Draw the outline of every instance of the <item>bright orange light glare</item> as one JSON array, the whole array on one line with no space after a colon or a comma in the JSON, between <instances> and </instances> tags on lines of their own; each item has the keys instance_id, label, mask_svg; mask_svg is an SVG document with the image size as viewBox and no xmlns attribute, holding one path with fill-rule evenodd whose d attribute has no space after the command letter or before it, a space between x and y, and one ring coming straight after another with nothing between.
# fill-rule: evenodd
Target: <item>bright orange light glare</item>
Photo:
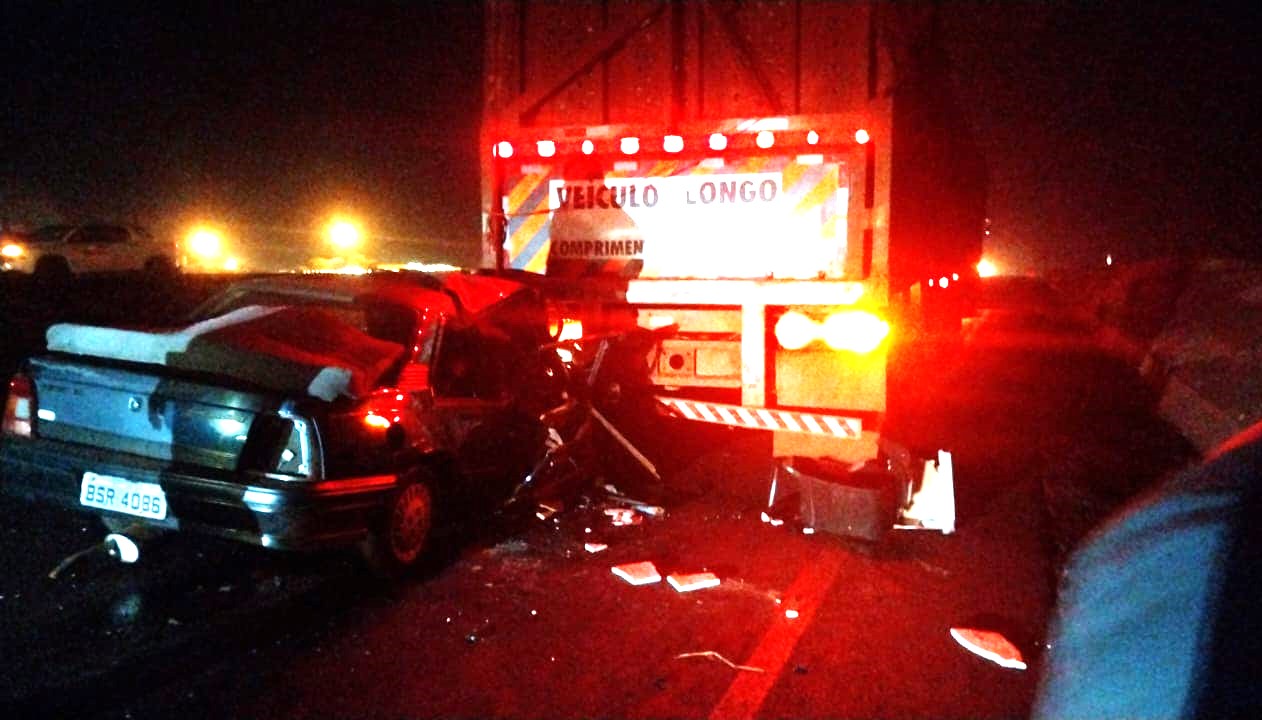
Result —
<instances>
[{"instance_id":1,"label":"bright orange light glare","mask_svg":"<svg viewBox=\"0 0 1262 720\"><path fill-rule=\"evenodd\" d=\"M992 277L999 274L999 270L993 261L986 258L983 258L977 263L976 268L979 277Z\"/></svg>"},{"instance_id":2,"label":"bright orange light glare","mask_svg":"<svg viewBox=\"0 0 1262 720\"><path fill-rule=\"evenodd\" d=\"M869 312L858 309L831 314L823 324L821 335L828 346L836 350L846 350L858 353L866 353L876 349L889 334L890 328L889 323Z\"/></svg>"},{"instance_id":3,"label":"bright orange light glare","mask_svg":"<svg viewBox=\"0 0 1262 720\"><path fill-rule=\"evenodd\" d=\"M819 327L815 321L803 314L795 311L790 311L783 314L776 323L774 333L781 347L787 350L795 350L803 348L819 336Z\"/></svg>"},{"instance_id":4,"label":"bright orange light glare","mask_svg":"<svg viewBox=\"0 0 1262 720\"><path fill-rule=\"evenodd\" d=\"M857 143L862 145L868 143L871 138L867 130L861 128L856 131L854 136Z\"/></svg>"},{"instance_id":5,"label":"bright orange light glare","mask_svg":"<svg viewBox=\"0 0 1262 720\"><path fill-rule=\"evenodd\" d=\"M199 226L190 231L186 239L189 250L193 253L204 258L215 258L219 256L222 250L223 240L222 235L217 231L209 227Z\"/></svg>"},{"instance_id":6,"label":"bright orange light glare","mask_svg":"<svg viewBox=\"0 0 1262 720\"><path fill-rule=\"evenodd\" d=\"M7 258L17 258L22 256L25 252L22 246L15 244L5 244L0 250L0 256Z\"/></svg>"},{"instance_id":7,"label":"bright orange light glare","mask_svg":"<svg viewBox=\"0 0 1262 720\"><path fill-rule=\"evenodd\" d=\"M342 218L334 218L326 228L327 239L336 247L345 249L357 246L362 241L362 230L355 222Z\"/></svg>"}]
</instances>

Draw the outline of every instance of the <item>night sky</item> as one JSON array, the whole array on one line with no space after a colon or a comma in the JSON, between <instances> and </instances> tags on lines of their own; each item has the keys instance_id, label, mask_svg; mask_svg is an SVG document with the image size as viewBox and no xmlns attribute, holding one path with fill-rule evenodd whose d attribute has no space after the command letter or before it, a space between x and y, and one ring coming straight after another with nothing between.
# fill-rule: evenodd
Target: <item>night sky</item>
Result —
<instances>
[{"instance_id":1,"label":"night sky","mask_svg":"<svg viewBox=\"0 0 1262 720\"><path fill-rule=\"evenodd\" d=\"M376 235L413 239L434 259L475 263L479 230L477 140L481 59L478 3L125 3L6 0L0 6L3 52L0 79L0 220L26 224L97 217L175 228L199 218L215 218L239 228L313 228L338 208L362 216ZM1124 260L1181 252L1259 255L1259 238L1257 67L1258 10L1145 3L946 3L943 18L961 95L986 152L991 178L992 253L1008 269L1023 271L1102 263L1105 252Z\"/></svg>"}]
</instances>

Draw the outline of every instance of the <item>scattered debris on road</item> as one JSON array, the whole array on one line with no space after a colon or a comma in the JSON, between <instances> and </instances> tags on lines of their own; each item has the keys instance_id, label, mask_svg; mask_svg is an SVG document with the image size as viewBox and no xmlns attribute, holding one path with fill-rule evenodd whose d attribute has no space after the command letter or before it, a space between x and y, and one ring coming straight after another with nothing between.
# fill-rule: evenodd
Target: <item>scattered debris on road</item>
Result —
<instances>
[{"instance_id":1,"label":"scattered debris on road","mask_svg":"<svg viewBox=\"0 0 1262 720\"><path fill-rule=\"evenodd\" d=\"M640 585L656 583L661 581L661 576L655 565L650 561L640 561L642 562L628 563L611 567L612 573L622 578L631 585Z\"/></svg>"},{"instance_id":2,"label":"scattered debris on road","mask_svg":"<svg viewBox=\"0 0 1262 720\"><path fill-rule=\"evenodd\" d=\"M674 573L667 575L667 581L677 592L684 593L717 586L721 581L714 573L706 572L685 574Z\"/></svg>"},{"instance_id":3,"label":"scattered debris on road","mask_svg":"<svg viewBox=\"0 0 1262 720\"><path fill-rule=\"evenodd\" d=\"M637 525L642 522L642 517L633 510L628 508L608 508L603 512L611 518L611 524L615 526L622 526Z\"/></svg>"},{"instance_id":4,"label":"scattered debris on road","mask_svg":"<svg viewBox=\"0 0 1262 720\"><path fill-rule=\"evenodd\" d=\"M696 657L702 657L717 660L736 670L762 673L766 671L759 667L744 665L734 663L716 651L702 651L696 652L682 653L676 656L676 659L680 659Z\"/></svg>"},{"instance_id":5,"label":"scattered debris on road","mask_svg":"<svg viewBox=\"0 0 1262 720\"><path fill-rule=\"evenodd\" d=\"M951 636L965 649L976 655L1006 668L1021 670L1028 668L1019 649L1002 634L998 632L972 628L953 628L949 629Z\"/></svg>"}]
</instances>

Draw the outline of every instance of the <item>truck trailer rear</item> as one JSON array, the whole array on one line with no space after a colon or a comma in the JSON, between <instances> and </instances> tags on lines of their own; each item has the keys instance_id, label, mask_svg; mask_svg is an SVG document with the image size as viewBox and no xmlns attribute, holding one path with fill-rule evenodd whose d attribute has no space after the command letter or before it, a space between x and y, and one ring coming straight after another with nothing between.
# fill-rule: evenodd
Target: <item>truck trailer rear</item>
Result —
<instances>
[{"instance_id":1,"label":"truck trailer rear","mask_svg":"<svg viewBox=\"0 0 1262 720\"><path fill-rule=\"evenodd\" d=\"M925 348L957 325L957 295L980 257L985 207L985 168L955 102L932 8L880 3L747 2L639 2L567 3L491 0L486 5L485 109L482 127L485 265L569 279L569 312L599 333L612 317L633 318L639 325L678 327L647 354L652 391L662 411L687 419L772 433L775 456L829 458L848 468L882 463L898 478L906 522L952 529L954 509L926 511L907 506L929 477L950 482L949 455L893 432L889 416L917 390L899 368L924 365Z\"/></svg>"}]
</instances>

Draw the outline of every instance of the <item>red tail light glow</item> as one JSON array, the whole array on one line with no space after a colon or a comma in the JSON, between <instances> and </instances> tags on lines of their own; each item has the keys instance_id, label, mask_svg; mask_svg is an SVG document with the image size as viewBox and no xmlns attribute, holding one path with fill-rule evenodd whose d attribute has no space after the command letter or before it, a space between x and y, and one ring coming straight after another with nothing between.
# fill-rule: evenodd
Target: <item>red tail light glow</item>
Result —
<instances>
[{"instance_id":1,"label":"red tail light glow","mask_svg":"<svg viewBox=\"0 0 1262 720\"><path fill-rule=\"evenodd\" d=\"M551 157L555 155L556 151L556 146L554 142L550 140L542 140L536 142L537 151L540 157Z\"/></svg>"},{"instance_id":2,"label":"red tail light glow","mask_svg":"<svg viewBox=\"0 0 1262 720\"><path fill-rule=\"evenodd\" d=\"M494 146L494 153L497 157L504 158L511 158L514 152L514 149L511 143L507 141L501 141Z\"/></svg>"},{"instance_id":3,"label":"red tail light glow","mask_svg":"<svg viewBox=\"0 0 1262 720\"><path fill-rule=\"evenodd\" d=\"M22 437L32 437L34 429L34 420L37 405L33 385L27 376L18 373L10 380L0 432L6 435L12 435Z\"/></svg>"},{"instance_id":4,"label":"red tail light glow","mask_svg":"<svg viewBox=\"0 0 1262 720\"><path fill-rule=\"evenodd\" d=\"M620 139L620 149L623 154L630 155L638 153L640 149L640 145L639 138L635 137L625 137Z\"/></svg>"},{"instance_id":5,"label":"red tail light glow","mask_svg":"<svg viewBox=\"0 0 1262 720\"><path fill-rule=\"evenodd\" d=\"M774 145L774 134L769 130L762 130L755 136L755 142L758 147L764 149L768 149Z\"/></svg>"},{"instance_id":6,"label":"red tail light glow","mask_svg":"<svg viewBox=\"0 0 1262 720\"><path fill-rule=\"evenodd\" d=\"M856 131L854 137L856 142L861 145L868 143L871 138L867 130L861 128Z\"/></svg>"},{"instance_id":7,"label":"red tail light glow","mask_svg":"<svg viewBox=\"0 0 1262 720\"><path fill-rule=\"evenodd\" d=\"M722 151L726 149L728 144L727 136L719 133L710 134L709 143L710 149L714 151Z\"/></svg>"}]
</instances>

